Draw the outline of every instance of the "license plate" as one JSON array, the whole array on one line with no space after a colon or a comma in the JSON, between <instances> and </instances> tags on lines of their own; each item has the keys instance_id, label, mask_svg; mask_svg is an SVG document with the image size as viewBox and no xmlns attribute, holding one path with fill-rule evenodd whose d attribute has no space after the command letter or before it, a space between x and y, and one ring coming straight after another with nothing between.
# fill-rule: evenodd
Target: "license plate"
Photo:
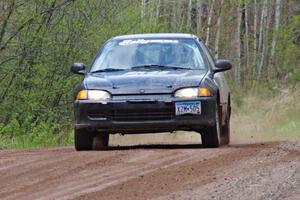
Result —
<instances>
[{"instance_id":1,"label":"license plate","mask_svg":"<svg viewBox=\"0 0 300 200\"><path fill-rule=\"evenodd\" d=\"M201 113L201 102L199 101L194 101L190 102L176 102L175 105L175 109L176 109L175 111L176 115L193 114L200 115Z\"/></svg>"}]
</instances>

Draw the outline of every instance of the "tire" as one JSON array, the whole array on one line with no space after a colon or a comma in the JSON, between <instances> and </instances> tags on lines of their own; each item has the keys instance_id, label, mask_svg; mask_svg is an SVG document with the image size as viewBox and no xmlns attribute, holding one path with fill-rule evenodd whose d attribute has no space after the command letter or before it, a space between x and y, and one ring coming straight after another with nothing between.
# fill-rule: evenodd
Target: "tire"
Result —
<instances>
[{"instance_id":1,"label":"tire","mask_svg":"<svg viewBox=\"0 0 300 200\"><path fill-rule=\"evenodd\" d=\"M228 107L229 111L226 116L225 123L225 124L222 128L222 144L226 145L230 143L230 106Z\"/></svg>"},{"instance_id":2,"label":"tire","mask_svg":"<svg viewBox=\"0 0 300 200\"><path fill-rule=\"evenodd\" d=\"M109 139L109 134L107 133L99 133L93 138L92 149L95 150L104 150L108 149Z\"/></svg>"},{"instance_id":3,"label":"tire","mask_svg":"<svg viewBox=\"0 0 300 200\"><path fill-rule=\"evenodd\" d=\"M78 151L83 151L92 150L93 137L94 137L92 133L86 130L76 129L75 128L74 135L74 141L75 149Z\"/></svg>"},{"instance_id":4,"label":"tire","mask_svg":"<svg viewBox=\"0 0 300 200\"><path fill-rule=\"evenodd\" d=\"M216 121L214 126L204 128L202 131L201 135L202 143L203 147L208 148L215 148L220 146L221 144L221 129L220 110L218 105L216 105L216 109L215 120Z\"/></svg>"}]
</instances>

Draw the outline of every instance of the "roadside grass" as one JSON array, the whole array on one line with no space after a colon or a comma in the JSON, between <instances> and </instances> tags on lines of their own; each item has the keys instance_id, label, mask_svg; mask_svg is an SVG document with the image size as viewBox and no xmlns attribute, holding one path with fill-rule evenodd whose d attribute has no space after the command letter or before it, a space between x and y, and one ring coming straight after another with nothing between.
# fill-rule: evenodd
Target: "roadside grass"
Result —
<instances>
[{"instance_id":1,"label":"roadside grass","mask_svg":"<svg viewBox=\"0 0 300 200\"><path fill-rule=\"evenodd\" d=\"M253 96L249 95L242 98L242 104L238 106L236 105L233 106L232 124L232 143L242 143L240 142L248 143L266 141L298 140L300 140L300 90L295 90L293 91L285 91L280 94L273 97L260 96Z\"/></svg>"},{"instance_id":2,"label":"roadside grass","mask_svg":"<svg viewBox=\"0 0 300 200\"><path fill-rule=\"evenodd\" d=\"M268 133L268 135L273 134L275 139L279 139L277 140L284 139L300 139L300 114L298 113L299 114L292 113L289 118L283 120L283 121L281 125L279 124L275 126L274 131Z\"/></svg>"},{"instance_id":3,"label":"roadside grass","mask_svg":"<svg viewBox=\"0 0 300 200\"><path fill-rule=\"evenodd\" d=\"M12 149L26 149L41 148L52 147L63 146L71 144L73 144L73 134L69 134L63 135L60 134L54 135L48 132L40 132L39 134L33 133L31 133L27 135L22 135L11 138L3 136L5 135L0 135L0 150L3 149L9 150Z\"/></svg>"}]
</instances>

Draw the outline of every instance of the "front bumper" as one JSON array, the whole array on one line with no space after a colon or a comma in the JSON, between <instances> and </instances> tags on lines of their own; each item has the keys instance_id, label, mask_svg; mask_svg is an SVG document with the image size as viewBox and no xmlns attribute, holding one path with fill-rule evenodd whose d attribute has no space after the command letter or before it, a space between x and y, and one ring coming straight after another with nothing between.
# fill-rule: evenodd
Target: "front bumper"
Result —
<instances>
[{"instance_id":1,"label":"front bumper","mask_svg":"<svg viewBox=\"0 0 300 200\"><path fill-rule=\"evenodd\" d=\"M155 96L140 96L136 97L132 96L115 97L111 100L107 102L97 102L86 100L76 101L74 102L75 112L75 129L96 129L100 131L106 131L110 133L120 133L124 134L145 133L166 132L170 132L178 130L185 130L196 131L204 127L214 125L215 123L215 113L216 97L201 97L194 99L185 100L171 97L166 95L157 95ZM201 115L187 115L175 116L175 102L184 102L185 101L201 101Z\"/></svg>"}]
</instances>

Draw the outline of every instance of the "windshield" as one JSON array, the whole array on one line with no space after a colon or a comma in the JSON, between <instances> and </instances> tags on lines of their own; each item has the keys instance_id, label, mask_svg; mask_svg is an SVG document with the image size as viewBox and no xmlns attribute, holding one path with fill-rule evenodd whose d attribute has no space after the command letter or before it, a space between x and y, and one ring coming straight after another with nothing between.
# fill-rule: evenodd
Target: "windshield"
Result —
<instances>
[{"instance_id":1,"label":"windshield","mask_svg":"<svg viewBox=\"0 0 300 200\"><path fill-rule=\"evenodd\" d=\"M198 46L194 39L141 39L119 40L112 40L106 44L99 55L95 59L90 72L93 72L108 69L113 72L113 69L126 70L136 69L139 67L150 67L157 66L161 69L170 69L174 68L181 69L185 69L206 70L207 66Z\"/></svg>"}]
</instances>

